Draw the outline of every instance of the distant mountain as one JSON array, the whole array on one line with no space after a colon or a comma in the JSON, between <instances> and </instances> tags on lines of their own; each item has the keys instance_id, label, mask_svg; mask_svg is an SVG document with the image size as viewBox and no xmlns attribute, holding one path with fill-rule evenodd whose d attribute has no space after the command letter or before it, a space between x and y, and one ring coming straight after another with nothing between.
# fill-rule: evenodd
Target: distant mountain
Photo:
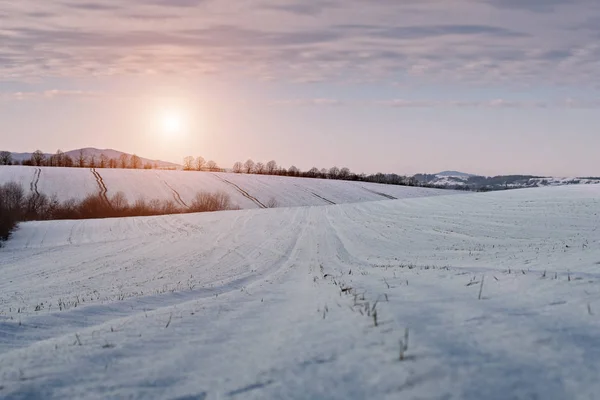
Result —
<instances>
[{"instance_id":1,"label":"distant mountain","mask_svg":"<svg viewBox=\"0 0 600 400\"><path fill-rule=\"evenodd\" d=\"M467 178L472 177L477 175L462 172L454 171L444 171L439 173L435 174L436 176L441 177L450 177L463 178Z\"/></svg>"},{"instance_id":2,"label":"distant mountain","mask_svg":"<svg viewBox=\"0 0 600 400\"><path fill-rule=\"evenodd\" d=\"M101 154L103 154L107 157L117 159L123 154L124 154L131 158L131 154L111 149L82 148L84 149L77 149L65 152L65 154L69 156L74 160L75 160L79 157L80 151L83 151L84 155L88 159L93 156L98 160ZM181 165L160 160L156 160L140 157L142 164L150 163L154 165L155 164L160 168L176 168ZM33 153L11 153L14 161L22 161L30 159ZM45 153L47 158L53 154Z\"/></svg>"}]
</instances>

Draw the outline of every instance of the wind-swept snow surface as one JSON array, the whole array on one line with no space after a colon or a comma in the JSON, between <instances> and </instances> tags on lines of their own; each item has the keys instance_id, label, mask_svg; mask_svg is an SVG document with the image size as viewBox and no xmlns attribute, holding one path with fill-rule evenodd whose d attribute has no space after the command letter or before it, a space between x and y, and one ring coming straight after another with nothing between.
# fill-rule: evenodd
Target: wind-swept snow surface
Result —
<instances>
[{"instance_id":1,"label":"wind-swept snow surface","mask_svg":"<svg viewBox=\"0 0 600 400\"><path fill-rule=\"evenodd\" d=\"M356 204L103 220L24 223L0 253L0 398L129 398L210 399L326 398L561 399L594 399L600 389L600 187L580 186L398 200Z\"/></svg>"}]
</instances>

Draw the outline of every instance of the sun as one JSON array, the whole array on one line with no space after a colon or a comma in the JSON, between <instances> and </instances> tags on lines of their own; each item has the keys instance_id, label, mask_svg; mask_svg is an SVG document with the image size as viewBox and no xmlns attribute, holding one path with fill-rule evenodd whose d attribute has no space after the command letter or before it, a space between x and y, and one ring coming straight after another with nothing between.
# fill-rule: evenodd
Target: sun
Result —
<instances>
[{"instance_id":1,"label":"sun","mask_svg":"<svg viewBox=\"0 0 600 400\"><path fill-rule=\"evenodd\" d=\"M181 115L174 112L168 112L170 113L165 113L162 117L161 121L161 125L163 132L170 135L180 133L183 127L183 121Z\"/></svg>"}]
</instances>

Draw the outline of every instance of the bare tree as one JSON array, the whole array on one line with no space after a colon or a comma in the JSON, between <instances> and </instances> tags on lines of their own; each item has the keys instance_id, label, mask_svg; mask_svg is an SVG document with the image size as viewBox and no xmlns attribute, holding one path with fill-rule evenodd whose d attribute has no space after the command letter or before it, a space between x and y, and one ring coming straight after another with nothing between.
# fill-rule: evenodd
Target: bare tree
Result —
<instances>
[{"instance_id":1,"label":"bare tree","mask_svg":"<svg viewBox=\"0 0 600 400\"><path fill-rule=\"evenodd\" d=\"M110 200L110 202L115 211L121 211L129 207L129 205L127 199L125 195L122 191L119 191L113 195Z\"/></svg>"},{"instance_id":2,"label":"bare tree","mask_svg":"<svg viewBox=\"0 0 600 400\"><path fill-rule=\"evenodd\" d=\"M37 166L42 166L44 163L46 158L43 152L39 150L37 150L32 154L31 159L32 165Z\"/></svg>"},{"instance_id":3,"label":"bare tree","mask_svg":"<svg viewBox=\"0 0 600 400\"><path fill-rule=\"evenodd\" d=\"M0 151L0 165L12 165L13 160L12 159L12 155L10 152L6 151L2 151L1 153Z\"/></svg>"},{"instance_id":4,"label":"bare tree","mask_svg":"<svg viewBox=\"0 0 600 400\"><path fill-rule=\"evenodd\" d=\"M209 171L218 172L219 170L219 168L216 162L212 160L209 160L206 165L206 167Z\"/></svg>"},{"instance_id":5,"label":"bare tree","mask_svg":"<svg viewBox=\"0 0 600 400\"><path fill-rule=\"evenodd\" d=\"M184 160L183 169L186 171L191 171L193 168L194 158L190 156L188 156L184 158Z\"/></svg>"},{"instance_id":6,"label":"bare tree","mask_svg":"<svg viewBox=\"0 0 600 400\"><path fill-rule=\"evenodd\" d=\"M108 167L111 168L117 168L118 164L118 163L117 159L113 158L110 158L108 162Z\"/></svg>"},{"instance_id":7,"label":"bare tree","mask_svg":"<svg viewBox=\"0 0 600 400\"><path fill-rule=\"evenodd\" d=\"M153 164L150 162L146 162L144 165L144 169L148 170L153 169Z\"/></svg>"},{"instance_id":8,"label":"bare tree","mask_svg":"<svg viewBox=\"0 0 600 400\"><path fill-rule=\"evenodd\" d=\"M265 171L265 167L264 163L260 162L259 162L257 163L256 164L254 170L256 174L263 174Z\"/></svg>"},{"instance_id":9,"label":"bare tree","mask_svg":"<svg viewBox=\"0 0 600 400\"><path fill-rule=\"evenodd\" d=\"M135 154L134 153L131 157L131 168L133 169L137 169L141 168L142 162L140 158L140 157Z\"/></svg>"},{"instance_id":10,"label":"bare tree","mask_svg":"<svg viewBox=\"0 0 600 400\"><path fill-rule=\"evenodd\" d=\"M128 168L129 163L129 159L128 155L123 153L119 157L119 164L120 168L124 169Z\"/></svg>"},{"instance_id":11,"label":"bare tree","mask_svg":"<svg viewBox=\"0 0 600 400\"><path fill-rule=\"evenodd\" d=\"M243 169L243 167L242 163L238 161L239 162L234 163L233 168L233 172L236 173L241 173Z\"/></svg>"},{"instance_id":12,"label":"bare tree","mask_svg":"<svg viewBox=\"0 0 600 400\"><path fill-rule=\"evenodd\" d=\"M90 157L89 166L91 168L95 168L96 166L96 158L94 154L93 153Z\"/></svg>"},{"instance_id":13,"label":"bare tree","mask_svg":"<svg viewBox=\"0 0 600 400\"><path fill-rule=\"evenodd\" d=\"M319 176L319 172L318 168L314 167L308 171L306 175L309 177L315 178Z\"/></svg>"},{"instance_id":14,"label":"bare tree","mask_svg":"<svg viewBox=\"0 0 600 400\"><path fill-rule=\"evenodd\" d=\"M249 159L244 163L244 171L248 174L252 173L254 169L255 164L253 160Z\"/></svg>"},{"instance_id":15,"label":"bare tree","mask_svg":"<svg viewBox=\"0 0 600 400\"><path fill-rule=\"evenodd\" d=\"M275 172L277 168L277 164L273 159L266 164L266 173L270 175L273 175Z\"/></svg>"},{"instance_id":16,"label":"bare tree","mask_svg":"<svg viewBox=\"0 0 600 400\"><path fill-rule=\"evenodd\" d=\"M334 166L335 167L331 167L328 173L329 178L332 179L338 179L339 173L340 172L338 167Z\"/></svg>"},{"instance_id":17,"label":"bare tree","mask_svg":"<svg viewBox=\"0 0 600 400\"><path fill-rule=\"evenodd\" d=\"M15 182L8 182L3 185L0 185L0 206L9 213L16 215L20 213L23 202L25 195L23 187L19 184Z\"/></svg>"},{"instance_id":18,"label":"bare tree","mask_svg":"<svg viewBox=\"0 0 600 400\"><path fill-rule=\"evenodd\" d=\"M64 166L64 158L65 156L63 152L59 149L53 156L52 154L47 162L48 166L60 167Z\"/></svg>"},{"instance_id":19,"label":"bare tree","mask_svg":"<svg viewBox=\"0 0 600 400\"><path fill-rule=\"evenodd\" d=\"M288 175L291 176L298 176L299 174L299 170L296 166L292 165L288 170Z\"/></svg>"},{"instance_id":20,"label":"bare tree","mask_svg":"<svg viewBox=\"0 0 600 400\"><path fill-rule=\"evenodd\" d=\"M351 174L351 173L349 169L350 168L345 167L341 168L338 174L338 178L344 180L349 178Z\"/></svg>"},{"instance_id":21,"label":"bare tree","mask_svg":"<svg viewBox=\"0 0 600 400\"><path fill-rule=\"evenodd\" d=\"M108 158L105 154L101 153L100 157L99 168L107 168L108 166Z\"/></svg>"},{"instance_id":22,"label":"bare tree","mask_svg":"<svg viewBox=\"0 0 600 400\"><path fill-rule=\"evenodd\" d=\"M64 159L64 166L67 167L73 167L74 163L72 158L69 155L65 154Z\"/></svg>"},{"instance_id":23,"label":"bare tree","mask_svg":"<svg viewBox=\"0 0 600 400\"><path fill-rule=\"evenodd\" d=\"M190 210L194 212L199 212L214 211L232 209L231 199L229 195L223 192L218 192L213 194L201 192L197 193L190 206Z\"/></svg>"},{"instance_id":24,"label":"bare tree","mask_svg":"<svg viewBox=\"0 0 600 400\"><path fill-rule=\"evenodd\" d=\"M204 169L206 165L206 161L202 156L198 156L195 161L195 167L197 171L201 171Z\"/></svg>"},{"instance_id":25,"label":"bare tree","mask_svg":"<svg viewBox=\"0 0 600 400\"><path fill-rule=\"evenodd\" d=\"M77 162L77 166L81 168L84 168L86 163L86 158L85 153L83 149L80 149L78 155Z\"/></svg>"}]
</instances>

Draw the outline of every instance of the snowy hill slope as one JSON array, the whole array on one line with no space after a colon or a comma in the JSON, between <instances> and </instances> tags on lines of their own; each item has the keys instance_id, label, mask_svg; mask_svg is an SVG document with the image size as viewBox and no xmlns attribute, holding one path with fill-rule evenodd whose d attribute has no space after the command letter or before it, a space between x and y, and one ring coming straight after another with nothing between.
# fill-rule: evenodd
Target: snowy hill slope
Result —
<instances>
[{"instance_id":1,"label":"snowy hill slope","mask_svg":"<svg viewBox=\"0 0 600 400\"><path fill-rule=\"evenodd\" d=\"M329 206L240 211L124 219L36 222L22 224L0 256L0 398L73 398L268 399L272 398L387 399L412 398L485 399L530 398L557 399L592 399L600 390L600 196L600 186L575 186Z\"/></svg>"},{"instance_id":2,"label":"snowy hill slope","mask_svg":"<svg viewBox=\"0 0 600 400\"><path fill-rule=\"evenodd\" d=\"M447 195L457 193L445 190L387 185L371 183L258 175L245 175L229 173L217 173L190 171L96 169L107 189L107 193L109 197L120 191L124 193L129 201L133 202L140 197L148 199L174 199L188 205L199 191L215 192L222 191L230 195L234 204L243 209L254 208L262 208L274 200L278 206L302 206L350 203L401 198ZM0 166L0 184L10 181L17 181L27 190L36 190L47 195L55 195L62 201L72 198L81 199L90 194L94 194L100 191L100 184L90 169L13 166Z\"/></svg>"}]
</instances>

